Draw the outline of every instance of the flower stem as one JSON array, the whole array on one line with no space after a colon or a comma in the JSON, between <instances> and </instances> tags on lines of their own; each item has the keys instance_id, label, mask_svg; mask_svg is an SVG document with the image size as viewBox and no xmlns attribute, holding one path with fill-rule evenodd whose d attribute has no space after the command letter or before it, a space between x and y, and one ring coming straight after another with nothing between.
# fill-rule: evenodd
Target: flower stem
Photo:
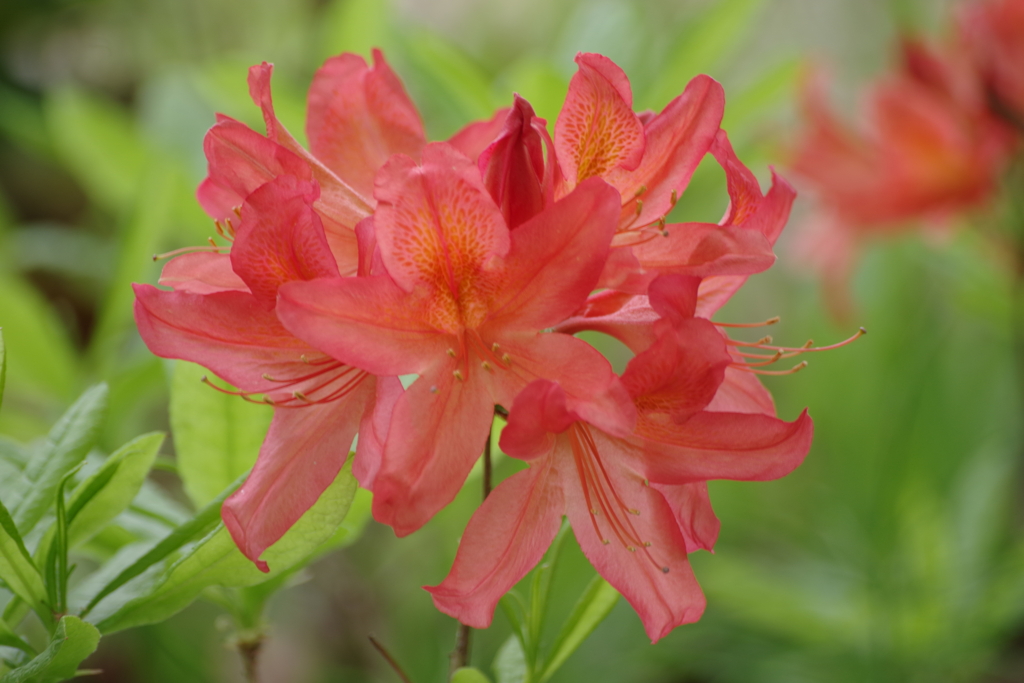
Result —
<instances>
[{"instance_id":1,"label":"flower stem","mask_svg":"<svg viewBox=\"0 0 1024 683\"><path fill-rule=\"evenodd\" d=\"M455 647L449 657L449 680L459 668L467 666L469 659L471 636L471 628L467 625L460 623L456 635ZM482 500L485 500L492 490L492 466L491 451L492 439L489 433L482 455L483 464L482 489Z\"/></svg>"},{"instance_id":2,"label":"flower stem","mask_svg":"<svg viewBox=\"0 0 1024 683\"><path fill-rule=\"evenodd\" d=\"M403 683L411 683L411 680L408 676L402 669L397 662L389 652L373 635L367 636L374 648L378 651L399 677Z\"/></svg>"}]
</instances>

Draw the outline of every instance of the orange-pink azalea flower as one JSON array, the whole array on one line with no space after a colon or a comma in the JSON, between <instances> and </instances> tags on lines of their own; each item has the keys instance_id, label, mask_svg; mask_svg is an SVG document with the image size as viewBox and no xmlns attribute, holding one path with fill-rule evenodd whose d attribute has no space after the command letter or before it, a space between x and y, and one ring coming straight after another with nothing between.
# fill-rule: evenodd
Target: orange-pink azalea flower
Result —
<instances>
[{"instance_id":1,"label":"orange-pink azalea flower","mask_svg":"<svg viewBox=\"0 0 1024 683\"><path fill-rule=\"evenodd\" d=\"M708 409L733 361L723 337L709 321L694 317L697 278L673 278L673 287L652 287L651 306L667 317L656 320L652 343L632 360L620 380L630 398L636 428L626 432L587 407L587 399L568 395L558 384L542 379L529 384L515 399L500 443L504 452L526 461L530 467L499 484L474 515L463 535L453 569L439 586L428 588L438 609L480 629L490 624L496 602L540 560L566 515L588 560L636 609L650 638L656 641L680 624L697 621L706 605L687 558L688 551L713 548L719 524L711 508L705 481L712 479L767 480L785 475L801 462L810 446L813 427L806 411L791 424L763 414L716 412Z\"/></svg>"},{"instance_id":2,"label":"orange-pink azalea flower","mask_svg":"<svg viewBox=\"0 0 1024 683\"><path fill-rule=\"evenodd\" d=\"M599 178L583 182L575 190L512 230L484 183L477 165L448 144L436 143L424 148L421 165L403 154L393 157L378 174L375 192L378 207L372 219L381 269L368 277L323 279L287 284L280 289L279 315L289 330L339 360L378 375L419 375L395 406L378 471L365 484L374 491L374 516L404 535L416 530L455 496L489 436L495 405L510 406L515 395L531 381L539 377L558 379L571 396L591 396L593 407L615 417L626 396L609 390L610 364L588 344L569 335L543 332L577 310L594 287L607 258L618 212L617 193Z\"/></svg>"},{"instance_id":3,"label":"orange-pink azalea flower","mask_svg":"<svg viewBox=\"0 0 1024 683\"><path fill-rule=\"evenodd\" d=\"M986 0L972 3L964 7L960 17L960 32L991 99L1000 114L1014 121L1018 127L1024 128L1024 0Z\"/></svg>"},{"instance_id":4,"label":"orange-pink azalea flower","mask_svg":"<svg viewBox=\"0 0 1024 683\"><path fill-rule=\"evenodd\" d=\"M167 263L160 283L174 288L170 292L147 285L136 285L135 318L143 339L155 355L198 362L238 388L239 396L274 406L274 417L252 473L222 507L222 518L241 551L266 572L269 567L258 556L289 529L337 476L358 429L360 461L376 461L391 407L402 387L396 378L379 378L344 364L290 334L274 314L278 290L284 282L338 276L337 256L330 249L318 212L312 208L320 194L316 183L281 174L247 196L238 212L230 254L206 251L181 255Z\"/></svg>"},{"instance_id":5,"label":"orange-pink azalea flower","mask_svg":"<svg viewBox=\"0 0 1024 683\"><path fill-rule=\"evenodd\" d=\"M904 42L900 70L877 83L871 91L866 126L856 130L833 117L826 103L820 78L810 79L804 93L804 108L807 124L793 154L792 168L816 193L821 205L804 230L802 251L817 266L836 295L840 295L858 249L863 240L920 225L923 221L938 228L949 216L984 202L993 192L1013 141L1003 123L990 112L984 93L964 53L953 45L942 53L915 41Z\"/></svg>"}]
</instances>

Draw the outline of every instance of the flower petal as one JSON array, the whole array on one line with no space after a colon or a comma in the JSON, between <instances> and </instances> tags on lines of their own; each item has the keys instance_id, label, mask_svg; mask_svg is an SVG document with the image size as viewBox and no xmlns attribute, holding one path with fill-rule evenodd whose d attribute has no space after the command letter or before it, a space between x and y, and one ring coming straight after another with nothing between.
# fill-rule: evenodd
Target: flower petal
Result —
<instances>
[{"instance_id":1,"label":"flower petal","mask_svg":"<svg viewBox=\"0 0 1024 683\"><path fill-rule=\"evenodd\" d=\"M390 275L407 291L422 283L450 297L458 297L462 306L466 304L464 292L473 288L472 284L486 276L485 270L496 257L504 256L509 248L509 233L501 214L481 182L478 169L472 162L444 143L434 143L425 148L421 167L408 157L396 156L383 167L378 175L375 195L379 203L374 220L381 256Z\"/></svg>"},{"instance_id":2,"label":"flower petal","mask_svg":"<svg viewBox=\"0 0 1024 683\"><path fill-rule=\"evenodd\" d=\"M613 189L597 178L584 182L572 193L516 229L512 234L511 248L505 262L504 280L493 298L491 320L493 324L532 330L543 329L562 322L582 305L597 282L608 254L618 208L618 199Z\"/></svg>"},{"instance_id":3,"label":"flower petal","mask_svg":"<svg viewBox=\"0 0 1024 683\"><path fill-rule=\"evenodd\" d=\"M568 445L568 436L560 436L560 457L558 466L561 472L567 513L575 535L585 555L603 577L628 600L640 616L647 634L653 641L657 641L678 625L698 621L705 607L705 600L687 559L686 544L672 510L661 493L644 484L641 477L623 470L613 455L615 444L598 432L592 434L604 463L604 486L614 489L614 498L624 509L615 511L619 518L618 524L613 524L608 513L593 514Z\"/></svg>"},{"instance_id":4,"label":"flower petal","mask_svg":"<svg viewBox=\"0 0 1024 683\"><path fill-rule=\"evenodd\" d=\"M287 283L279 289L277 316L294 335L346 363L378 375L393 376L423 372L440 358L446 358L446 351L452 344L449 335L441 333L426 320L425 309L429 309L430 299L421 291L410 294L399 288L389 276L382 276L326 279Z\"/></svg>"},{"instance_id":5,"label":"flower petal","mask_svg":"<svg viewBox=\"0 0 1024 683\"><path fill-rule=\"evenodd\" d=\"M395 404L404 391L401 381L396 377L377 377L376 388L373 405L368 407L362 418L359 429L359 438L356 451L356 458L353 465L353 474L362 487L371 490L383 456L383 450Z\"/></svg>"},{"instance_id":6,"label":"flower petal","mask_svg":"<svg viewBox=\"0 0 1024 683\"><path fill-rule=\"evenodd\" d=\"M316 73L308 95L307 134L311 152L348 185L365 197L372 196L375 173L392 154L399 153L417 157L426 143L423 125L418 113L398 78L384 60L382 53L375 49L373 53L374 65L370 68L361 56L347 53L328 59Z\"/></svg>"},{"instance_id":7,"label":"flower petal","mask_svg":"<svg viewBox=\"0 0 1024 683\"><path fill-rule=\"evenodd\" d=\"M720 523L712 508L706 482L697 482L680 485L671 485L657 484L652 482L650 486L663 495L671 508L686 543L686 549L688 553L701 549L712 551L720 530Z\"/></svg>"},{"instance_id":8,"label":"flower petal","mask_svg":"<svg viewBox=\"0 0 1024 683\"><path fill-rule=\"evenodd\" d=\"M452 570L440 585L426 588L432 595L437 609L474 628L486 628L490 625L495 607L500 598L540 560L558 532L564 507L561 491L550 476L550 465L545 463L514 475L501 483L474 514L462 536Z\"/></svg>"},{"instance_id":9,"label":"flower petal","mask_svg":"<svg viewBox=\"0 0 1024 683\"><path fill-rule=\"evenodd\" d=\"M348 456L350 447L366 405L373 396L374 379L366 375L360 387L341 400L292 409L278 408L253 470L242 486L225 501L220 514L240 550L264 572L269 571L267 564L259 559L263 551L281 538L317 500L326 488L333 482Z\"/></svg>"},{"instance_id":10,"label":"flower petal","mask_svg":"<svg viewBox=\"0 0 1024 683\"><path fill-rule=\"evenodd\" d=\"M494 403L490 395L486 373L470 365L464 369L467 373L460 382L452 376L456 363L439 365L424 374L397 400L384 448L383 460L374 482L373 514L376 520L392 526L397 536L404 536L418 529L455 497L482 451L491 429Z\"/></svg>"},{"instance_id":11,"label":"flower petal","mask_svg":"<svg viewBox=\"0 0 1024 683\"><path fill-rule=\"evenodd\" d=\"M514 229L540 212L544 207L544 190L542 185L545 174L545 166L542 137L535 128L535 114L529 102L515 94L514 106L510 111L500 135L479 155L478 164L484 184L494 201L500 208L509 229Z\"/></svg>"},{"instance_id":12,"label":"flower petal","mask_svg":"<svg viewBox=\"0 0 1024 683\"><path fill-rule=\"evenodd\" d=\"M700 412L682 424L667 426L654 430L642 421L638 423L637 436L647 440L644 474L654 483L680 484L713 479L750 480L769 480L785 476L801 463L809 450L813 433L813 424L805 409L798 419L791 423L761 414L720 413Z\"/></svg>"},{"instance_id":13,"label":"flower petal","mask_svg":"<svg viewBox=\"0 0 1024 683\"><path fill-rule=\"evenodd\" d=\"M555 146L560 166L566 181L566 190L570 190L587 178L604 175L616 168L636 169L644 154L644 127L632 110L632 95L628 80L623 71L608 58L598 54L582 53L575 56L579 69L570 82L568 93L556 123Z\"/></svg>"},{"instance_id":14,"label":"flower petal","mask_svg":"<svg viewBox=\"0 0 1024 683\"><path fill-rule=\"evenodd\" d=\"M681 196L700 161L709 150L719 129L724 111L724 91L716 81L705 75L699 75L690 81L683 93L672 101L644 127L646 146L642 161L634 170L616 169L609 172L604 178L619 190L623 201L622 222L638 225L651 224L668 214L672 207L672 195ZM633 199L639 197L643 202L641 213L637 215Z\"/></svg>"},{"instance_id":15,"label":"flower petal","mask_svg":"<svg viewBox=\"0 0 1024 683\"><path fill-rule=\"evenodd\" d=\"M164 266L158 283L179 291L201 294L234 290L249 293L245 283L232 269L229 253L196 252L181 255L172 259Z\"/></svg>"},{"instance_id":16,"label":"flower petal","mask_svg":"<svg viewBox=\"0 0 1024 683\"><path fill-rule=\"evenodd\" d=\"M155 355L200 363L228 382L246 391L261 392L268 386L262 375L290 376L294 368L304 365L300 357L307 354L322 355L284 329L272 311L265 308L249 293L229 291L204 295L179 291L163 291L149 285L135 284L135 319L142 338Z\"/></svg>"},{"instance_id":17,"label":"flower petal","mask_svg":"<svg viewBox=\"0 0 1024 683\"><path fill-rule=\"evenodd\" d=\"M502 131L511 108L499 108L490 119L472 122L454 134L447 142L459 152L471 160L477 160L479 156L495 139Z\"/></svg>"},{"instance_id":18,"label":"flower petal","mask_svg":"<svg viewBox=\"0 0 1024 683\"><path fill-rule=\"evenodd\" d=\"M555 436L566 430L571 424L579 420L579 415L568 409L565 392L557 382L540 379L532 382L519 392L509 410L508 422L502 432L500 442L501 450L511 456L525 460L530 460L549 454L555 445Z\"/></svg>"},{"instance_id":19,"label":"flower petal","mask_svg":"<svg viewBox=\"0 0 1024 683\"><path fill-rule=\"evenodd\" d=\"M283 284L290 281L335 277L339 275L337 265L328 245L320 218L312 208L312 203L320 193L316 184L299 180L292 176L282 175L261 186L246 198L230 256L233 269L247 284L255 297L270 309L276 304L278 288Z\"/></svg>"},{"instance_id":20,"label":"flower petal","mask_svg":"<svg viewBox=\"0 0 1024 683\"><path fill-rule=\"evenodd\" d=\"M733 413L759 413L772 417L776 416L775 404L771 394L764 386L755 374L730 366L726 370L722 383L707 409L712 412ZM735 362L742 362L742 358L733 357Z\"/></svg>"}]
</instances>

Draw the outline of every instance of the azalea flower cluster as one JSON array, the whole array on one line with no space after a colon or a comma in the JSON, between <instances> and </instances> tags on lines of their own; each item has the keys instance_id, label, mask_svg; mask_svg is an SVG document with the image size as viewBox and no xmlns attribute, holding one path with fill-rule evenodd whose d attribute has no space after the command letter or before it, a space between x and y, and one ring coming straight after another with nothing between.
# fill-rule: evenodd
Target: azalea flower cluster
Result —
<instances>
[{"instance_id":1,"label":"azalea flower cluster","mask_svg":"<svg viewBox=\"0 0 1024 683\"><path fill-rule=\"evenodd\" d=\"M308 94L307 150L277 121L270 94L271 66L264 63L249 70L250 93L264 115L266 136L222 115L204 140L210 170L197 195L222 238L170 259L157 286L137 285L135 313L140 334L155 355L198 362L234 389L209 380L210 386L274 407L273 421L249 479L223 505L222 518L242 552L265 570L260 555L294 524L338 474L358 433L353 470L361 485L373 492L373 516L403 536L418 529L454 498L489 439L496 412L507 419L499 447L528 466L498 485L469 522L450 575L431 591L439 609L474 627L488 626L497 600L540 560L566 515L587 558L638 611L652 640L699 617L705 605L686 553L713 546L718 530L705 483L711 479L765 480L785 475L800 463L809 449L813 426L805 411L793 423L780 420L757 374L777 361L813 349L731 340L711 317L749 277L773 264L773 245L787 220L795 192L777 175L766 195L720 129L725 99L718 82L699 75L659 113L634 113L629 80L603 55L581 54L553 134L520 96L489 120L472 123L445 142L427 143L418 112L380 53L374 52L372 65L350 53L329 59L317 73ZM719 224L666 222L701 159L709 152L725 171L731 203ZM620 377L600 353L573 334L587 329L621 339L636 355ZM416 375L407 389L397 378Z\"/></svg>"},{"instance_id":2,"label":"azalea flower cluster","mask_svg":"<svg viewBox=\"0 0 1024 683\"><path fill-rule=\"evenodd\" d=\"M876 83L870 90L864 130L851 129L829 111L820 74L809 78L802 99L807 125L794 149L791 167L818 195L821 207L809 222L802 249L822 275L841 307L846 283L861 245L868 240L922 226L933 233L945 231L951 217L989 202L999 189L999 178L1020 146L1024 125L1024 0L986 0L961 7L954 37L942 46L907 37L902 40L899 68Z\"/></svg>"}]
</instances>

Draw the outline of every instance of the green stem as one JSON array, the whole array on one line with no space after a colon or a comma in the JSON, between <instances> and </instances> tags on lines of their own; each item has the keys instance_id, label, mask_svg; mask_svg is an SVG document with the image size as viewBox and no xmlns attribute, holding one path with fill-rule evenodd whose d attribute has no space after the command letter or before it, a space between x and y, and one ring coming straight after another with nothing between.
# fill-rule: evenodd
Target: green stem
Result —
<instances>
[{"instance_id":1,"label":"green stem","mask_svg":"<svg viewBox=\"0 0 1024 683\"><path fill-rule=\"evenodd\" d=\"M456 636L455 647L449 657L449 681L457 670L468 665L471 640L471 627L460 622ZM483 465L482 501L486 499L492 490L492 461L491 457L492 439L489 432L482 455Z\"/></svg>"}]
</instances>

